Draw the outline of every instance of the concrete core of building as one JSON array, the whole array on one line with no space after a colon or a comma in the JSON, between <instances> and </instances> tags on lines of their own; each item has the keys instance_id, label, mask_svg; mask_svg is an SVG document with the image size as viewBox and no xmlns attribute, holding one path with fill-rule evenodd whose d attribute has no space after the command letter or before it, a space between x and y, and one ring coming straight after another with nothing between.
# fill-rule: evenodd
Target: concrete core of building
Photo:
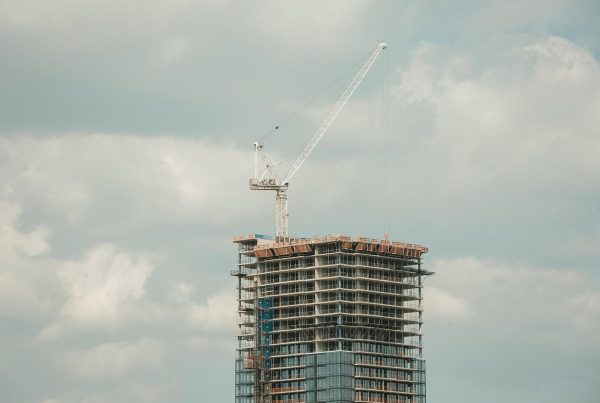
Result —
<instances>
[{"instance_id":1,"label":"concrete core of building","mask_svg":"<svg viewBox=\"0 0 600 403\"><path fill-rule=\"evenodd\" d=\"M422 357L422 293L423 277L432 273L422 269L422 255L428 251L425 247L412 244L343 236L273 239L267 236L255 234L233 238L238 247L238 264L231 274L237 278L239 328L235 367L235 403L360 402L425 403L425 362Z\"/></svg>"}]
</instances>

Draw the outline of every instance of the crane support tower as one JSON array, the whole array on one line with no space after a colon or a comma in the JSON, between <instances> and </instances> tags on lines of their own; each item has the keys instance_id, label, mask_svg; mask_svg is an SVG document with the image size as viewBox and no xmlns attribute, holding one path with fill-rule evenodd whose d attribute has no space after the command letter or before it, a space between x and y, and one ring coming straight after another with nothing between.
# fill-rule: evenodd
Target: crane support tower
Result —
<instances>
[{"instance_id":1,"label":"crane support tower","mask_svg":"<svg viewBox=\"0 0 600 403\"><path fill-rule=\"evenodd\" d=\"M278 179L274 167L267 158L263 151L263 145L257 142L254 143L255 149L255 161L254 177L250 179L250 189L255 190L267 190L276 192L276 235L280 238L288 238L288 230L287 191L290 180L302 166L315 147L324 135L333 122L364 78L381 52L389 45L380 42L365 63L357 73L352 80L305 147L290 168L282 180ZM258 177L258 157L260 153L265 166L265 171Z\"/></svg>"}]
</instances>

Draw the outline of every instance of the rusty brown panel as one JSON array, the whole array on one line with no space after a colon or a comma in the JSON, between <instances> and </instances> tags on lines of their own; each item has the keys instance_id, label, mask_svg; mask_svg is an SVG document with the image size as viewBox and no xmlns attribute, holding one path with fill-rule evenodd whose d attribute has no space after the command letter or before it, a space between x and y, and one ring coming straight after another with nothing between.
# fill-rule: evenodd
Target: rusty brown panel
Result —
<instances>
[{"instance_id":1,"label":"rusty brown panel","mask_svg":"<svg viewBox=\"0 0 600 403\"><path fill-rule=\"evenodd\" d=\"M299 244L294 246L294 249L296 253L308 253L312 251L312 249L310 245L308 244Z\"/></svg>"},{"instance_id":2,"label":"rusty brown panel","mask_svg":"<svg viewBox=\"0 0 600 403\"><path fill-rule=\"evenodd\" d=\"M269 253L270 251L267 249L257 249L259 250L254 250L254 253L257 258L263 258L271 256Z\"/></svg>"},{"instance_id":3,"label":"rusty brown panel","mask_svg":"<svg viewBox=\"0 0 600 403\"><path fill-rule=\"evenodd\" d=\"M290 247L286 246L279 246L281 247L276 247L272 249L275 255L278 256L284 256L289 255L292 253L292 249Z\"/></svg>"}]
</instances>

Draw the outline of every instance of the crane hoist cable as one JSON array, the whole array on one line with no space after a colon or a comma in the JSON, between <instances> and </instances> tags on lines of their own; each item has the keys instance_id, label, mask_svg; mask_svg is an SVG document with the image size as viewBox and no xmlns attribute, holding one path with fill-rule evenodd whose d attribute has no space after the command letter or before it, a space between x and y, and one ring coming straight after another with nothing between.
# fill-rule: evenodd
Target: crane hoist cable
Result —
<instances>
[{"instance_id":1,"label":"crane hoist cable","mask_svg":"<svg viewBox=\"0 0 600 403\"><path fill-rule=\"evenodd\" d=\"M277 133L281 127L286 125L291 120L311 105L325 93L341 81L345 77L352 72L355 71L358 66L364 64L364 62L369 56L372 53L370 52L362 57L349 68L341 74L339 75L328 85L307 101L300 107L282 119L267 132L256 141L260 144L264 144L264 141L271 136Z\"/></svg>"}]
</instances>

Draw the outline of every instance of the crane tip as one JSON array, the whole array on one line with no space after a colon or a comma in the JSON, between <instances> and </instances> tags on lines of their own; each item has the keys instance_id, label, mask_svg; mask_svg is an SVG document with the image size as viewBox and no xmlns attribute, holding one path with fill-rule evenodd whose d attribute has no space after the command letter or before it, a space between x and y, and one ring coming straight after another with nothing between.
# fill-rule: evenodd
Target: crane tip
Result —
<instances>
[{"instance_id":1,"label":"crane tip","mask_svg":"<svg viewBox=\"0 0 600 403\"><path fill-rule=\"evenodd\" d=\"M383 49L387 48L388 46L388 44L384 42L380 43L379 46Z\"/></svg>"}]
</instances>

